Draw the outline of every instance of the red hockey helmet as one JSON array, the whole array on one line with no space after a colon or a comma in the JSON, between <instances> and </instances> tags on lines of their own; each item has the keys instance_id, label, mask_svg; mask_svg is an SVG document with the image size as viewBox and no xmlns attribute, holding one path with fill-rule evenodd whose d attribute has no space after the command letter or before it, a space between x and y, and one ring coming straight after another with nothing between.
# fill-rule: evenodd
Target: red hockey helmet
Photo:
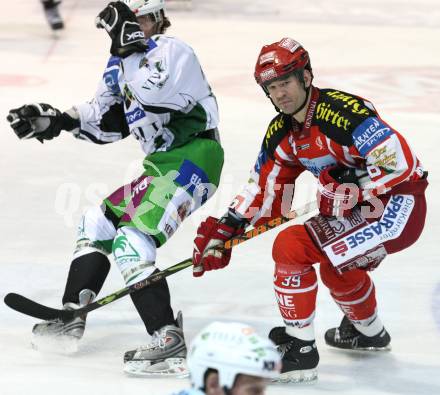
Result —
<instances>
[{"instance_id":1,"label":"red hockey helmet","mask_svg":"<svg viewBox=\"0 0 440 395\"><path fill-rule=\"evenodd\" d=\"M307 51L303 48L301 44L294 40L287 37L269 45L265 45L261 50L256 63L254 76L258 84L264 87L266 85L272 81L290 74L298 70L307 69L312 73L312 70L309 56Z\"/></svg>"}]
</instances>

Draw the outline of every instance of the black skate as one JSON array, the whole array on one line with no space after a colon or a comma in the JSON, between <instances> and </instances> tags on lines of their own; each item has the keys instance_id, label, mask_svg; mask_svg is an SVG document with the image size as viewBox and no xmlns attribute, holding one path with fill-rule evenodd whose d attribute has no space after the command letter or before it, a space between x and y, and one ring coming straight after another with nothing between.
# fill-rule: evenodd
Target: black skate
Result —
<instances>
[{"instance_id":1,"label":"black skate","mask_svg":"<svg viewBox=\"0 0 440 395\"><path fill-rule=\"evenodd\" d=\"M59 12L58 6L59 6L60 1L52 0L48 0L50 1L43 1L43 5L46 18L52 30L59 30L64 28L64 23Z\"/></svg>"},{"instance_id":2,"label":"black skate","mask_svg":"<svg viewBox=\"0 0 440 395\"><path fill-rule=\"evenodd\" d=\"M375 336L369 337L359 332L345 315L340 325L338 328L332 328L326 331L325 337L326 344L337 348L354 350L377 351L386 351L391 350L390 344L391 338L384 327L381 332Z\"/></svg>"},{"instance_id":3,"label":"black skate","mask_svg":"<svg viewBox=\"0 0 440 395\"><path fill-rule=\"evenodd\" d=\"M293 383L306 382L313 382L317 380L317 366L319 362L319 354L314 340L310 341L302 340L291 336L287 334L284 327L274 327L269 334L269 339L274 342L281 354L282 360L282 368L280 376L276 381L284 383L293 382Z\"/></svg>"},{"instance_id":4,"label":"black skate","mask_svg":"<svg viewBox=\"0 0 440 395\"><path fill-rule=\"evenodd\" d=\"M130 375L136 376L159 377L184 377L188 376L188 371L186 365L186 357L187 351L182 326L182 315L179 311L175 324L167 325L155 332L152 336L151 343L145 346L140 346L135 350L127 351L124 356L124 372Z\"/></svg>"}]
</instances>

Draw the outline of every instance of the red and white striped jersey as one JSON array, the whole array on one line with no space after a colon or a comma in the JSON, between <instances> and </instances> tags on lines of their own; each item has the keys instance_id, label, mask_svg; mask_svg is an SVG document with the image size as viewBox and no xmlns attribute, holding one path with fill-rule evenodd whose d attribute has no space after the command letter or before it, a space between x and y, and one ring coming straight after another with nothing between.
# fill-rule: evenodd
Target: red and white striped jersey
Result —
<instances>
[{"instance_id":1,"label":"red and white striped jersey","mask_svg":"<svg viewBox=\"0 0 440 395\"><path fill-rule=\"evenodd\" d=\"M376 196L388 193L396 186L404 182L419 179L424 173L420 162L402 135L382 120L371 103L363 98L335 90L314 88L313 86L304 124L300 124L291 116L280 113L270 122L255 165L251 171L250 179L241 192L234 200L230 208L253 224L259 224L289 211L292 203L295 181L302 172L308 170L317 178L323 169L337 164L356 169L365 176L360 179L360 200L364 201Z\"/></svg>"}]
</instances>

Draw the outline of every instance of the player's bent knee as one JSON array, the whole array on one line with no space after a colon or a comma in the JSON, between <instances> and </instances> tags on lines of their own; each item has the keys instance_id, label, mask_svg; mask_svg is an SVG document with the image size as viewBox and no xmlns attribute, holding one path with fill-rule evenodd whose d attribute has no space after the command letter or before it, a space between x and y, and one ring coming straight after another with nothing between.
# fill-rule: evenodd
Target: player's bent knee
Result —
<instances>
[{"instance_id":1,"label":"player's bent knee","mask_svg":"<svg viewBox=\"0 0 440 395\"><path fill-rule=\"evenodd\" d=\"M81 219L78 227L77 244L74 253L74 258L78 258L86 254L97 252L107 255L111 252L111 242L116 234L116 230L111 221L106 218L100 206L95 206L85 211Z\"/></svg>"},{"instance_id":2,"label":"player's bent knee","mask_svg":"<svg viewBox=\"0 0 440 395\"><path fill-rule=\"evenodd\" d=\"M133 227L124 226L118 229L112 247L113 255L119 269L127 285L131 285L148 277L155 270L156 248L155 244L152 238Z\"/></svg>"},{"instance_id":3,"label":"player's bent knee","mask_svg":"<svg viewBox=\"0 0 440 395\"><path fill-rule=\"evenodd\" d=\"M365 271L358 269L346 272L342 275L336 272L335 268L333 267L331 263L327 261L320 264L320 274L321 280L326 287L332 292L338 294L346 294L351 292L365 282L365 278L367 277L367 273Z\"/></svg>"},{"instance_id":4,"label":"player's bent knee","mask_svg":"<svg viewBox=\"0 0 440 395\"><path fill-rule=\"evenodd\" d=\"M307 251L309 247L310 239L307 233L302 225L295 225L288 228L279 233L276 238L273 245L272 256L278 267L288 265L292 270L299 271L303 271L309 269L314 262L309 259Z\"/></svg>"}]
</instances>

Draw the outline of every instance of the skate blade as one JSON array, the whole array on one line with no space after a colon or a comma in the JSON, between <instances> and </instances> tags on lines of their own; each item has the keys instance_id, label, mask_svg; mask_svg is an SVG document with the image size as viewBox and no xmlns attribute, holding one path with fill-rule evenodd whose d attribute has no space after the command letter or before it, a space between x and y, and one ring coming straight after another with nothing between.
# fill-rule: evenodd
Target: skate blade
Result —
<instances>
[{"instance_id":1,"label":"skate blade","mask_svg":"<svg viewBox=\"0 0 440 395\"><path fill-rule=\"evenodd\" d=\"M73 354L77 352L79 348L78 344L80 339L70 336L47 336L33 335L31 340L31 344L32 348L38 351L59 354Z\"/></svg>"},{"instance_id":2,"label":"skate blade","mask_svg":"<svg viewBox=\"0 0 440 395\"><path fill-rule=\"evenodd\" d=\"M325 343L333 349L340 350L348 351L350 352L354 352L358 351L363 353L366 352L388 352L392 350L391 344L383 347L354 347L354 348L349 346L343 347L339 347L335 345L327 343Z\"/></svg>"},{"instance_id":3,"label":"skate blade","mask_svg":"<svg viewBox=\"0 0 440 395\"><path fill-rule=\"evenodd\" d=\"M274 383L286 384L289 383L303 383L312 384L316 382L318 378L317 369L308 369L306 370L301 370L281 373L278 378L273 380Z\"/></svg>"},{"instance_id":4,"label":"skate blade","mask_svg":"<svg viewBox=\"0 0 440 395\"><path fill-rule=\"evenodd\" d=\"M155 378L168 377L185 378L189 376L189 372L184 358L168 358L166 360L152 364L151 361L129 361L125 362L123 371L129 376Z\"/></svg>"},{"instance_id":5,"label":"skate blade","mask_svg":"<svg viewBox=\"0 0 440 395\"><path fill-rule=\"evenodd\" d=\"M378 351L376 352L385 351L391 351L392 349L390 345L383 347L358 347L351 350L356 351Z\"/></svg>"}]
</instances>

